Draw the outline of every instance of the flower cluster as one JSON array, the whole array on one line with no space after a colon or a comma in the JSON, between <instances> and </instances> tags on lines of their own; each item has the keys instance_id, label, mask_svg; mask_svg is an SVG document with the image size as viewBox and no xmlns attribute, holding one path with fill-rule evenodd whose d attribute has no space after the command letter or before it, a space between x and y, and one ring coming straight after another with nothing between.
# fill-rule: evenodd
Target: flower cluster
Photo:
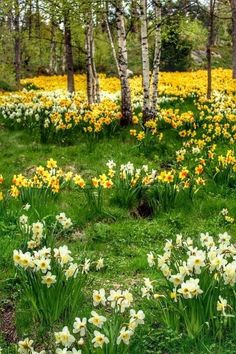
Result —
<instances>
[{"instance_id":1,"label":"flower cluster","mask_svg":"<svg viewBox=\"0 0 236 354\"><path fill-rule=\"evenodd\" d=\"M80 264L76 263L71 255L71 252L66 245L54 249L53 251L49 248L44 247L41 249L32 253L28 251L24 253L20 250L14 250L13 255L13 259L16 266L35 274L39 273L41 276L41 283L47 285L47 287L51 287L56 281L56 275L52 275L51 271L55 268L55 272L59 272L63 274L66 280L77 277L79 271L83 274L87 274L90 270L92 264L91 260L86 258L84 262ZM37 236L42 233L42 223L37 223L33 224L35 228ZM102 269L103 263L101 266L101 258L97 262L93 262L96 264L96 269Z\"/></svg>"},{"instance_id":2,"label":"flower cluster","mask_svg":"<svg viewBox=\"0 0 236 354\"><path fill-rule=\"evenodd\" d=\"M101 306L105 308L110 307L111 314L109 318L104 316L93 310L90 318L83 317L83 318L76 317L73 326L72 335L67 327L64 327L62 331L55 333L56 344L64 347L65 348L71 348L72 353L76 353L80 350L91 348L91 351L111 345L111 349L115 346L121 346L120 350L122 351L122 345L129 345L136 328L140 325L144 323L145 316L142 310L136 311L131 307L134 301L133 296L128 290L111 290L108 297L103 289L93 291L93 303L95 307ZM64 349L57 348L55 353L62 353ZM76 339L75 334L80 337Z\"/></svg>"},{"instance_id":3,"label":"flower cluster","mask_svg":"<svg viewBox=\"0 0 236 354\"><path fill-rule=\"evenodd\" d=\"M24 234L28 237L31 237L27 244L28 249L34 249L39 248L43 244L47 245L48 242L50 237L47 233L47 229L45 226L45 221L38 221L31 224L30 224L28 215L22 214L19 218L19 222L20 228L23 234ZM55 231L59 234L64 231L64 232L68 230L72 227L72 223L71 218L68 218L65 213L61 213L57 215L56 216L56 222L53 226L53 230L50 230L50 234L51 238L55 237L54 232ZM61 230L56 230L57 225L60 225L59 226Z\"/></svg>"},{"instance_id":4,"label":"flower cluster","mask_svg":"<svg viewBox=\"0 0 236 354\"><path fill-rule=\"evenodd\" d=\"M115 128L121 117L119 106L114 101L105 98L100 104L96 104L92 106L87 105L84 95L80 93L72 95L62 91L48 92L33 92L24 91L21 93L7 96L0 106L0 113L6 125L14 128L18 126L19 128L23 127L35 132L36 135L39 134L42 142L54 141L62 142L68 138L72 139L72 135L79 132L97 135L105 131L109 131L108 127Z\"/></svg>"},{"instance_id":5,"label":"flower cluster","mask_svg":"<svg viewBox=\"0 0 236 354\"><path fill-rule=\"evenodd\" d=\"M142 289L142 293L143 297L159 299L163 318L171 311L175 311L179 319L185 323L186 329L191 335L195 335L201 331L206 320L214 327L218 317L219 312L225 316L229 317L231 322L226 325L233 325L236 308L235 296L236 280L236 247L231 241L231 236L226 232L219 235L216 240L208 233L202 233L196 242L190 238L184 239L181 234L178 234L175 241L167 240L164 246L164 253L156 256L153 251L147 255L149 266L153 269L158 268L164 278L164 283L156 287L160 290L156 293L155 282L145 278L145 285ZM184 306L186 311L181 313Z\"/></svg>"},{"instance_id":6,"label":"flower cluster","mask_svg":"<svg viewBox=\"0 0 236 354\"><path fill-rule=\"evenodd\" d=\"M71 331L68 326L64 326L62 330L54 333L55 343L55 353L60 354L80 354L90 352L99 352L100 349L107 351L114 349L116 353L124 353L129 345L134 335L136 330L139 326L144 324L145 315L142 310L134 310L133 305L134 299L132 293L128 290L110 290L110 294L106 295L105 289L93 290L93 304L96 309L91 311L90 317L76 317ZM27 338L18 343L18 352L21 354L28 354L39 353L33 349L33 340ZM41 350L40 354L44 354L46 352Z\"/></svg>"},{"instance_id":7,"label":"flower cluster","mask_svg":"<svg viewBox=\"0 0 236 354\"><path fill-rule=\"evenodd\" d=\"M24 198L25 191L32 189L44 190L48 193L50 193L53 195L57 194L60 190L62 183L67 181L70 176L63 173L63 171L57 167L57 162L51 158L47 162L46 168L42 166L35 167L35 172L33 176L29 178L21 174L17 175L14 175L10 192L11 196L16 198L20 196L20 195Z\"/></svg>"}]
</instances>

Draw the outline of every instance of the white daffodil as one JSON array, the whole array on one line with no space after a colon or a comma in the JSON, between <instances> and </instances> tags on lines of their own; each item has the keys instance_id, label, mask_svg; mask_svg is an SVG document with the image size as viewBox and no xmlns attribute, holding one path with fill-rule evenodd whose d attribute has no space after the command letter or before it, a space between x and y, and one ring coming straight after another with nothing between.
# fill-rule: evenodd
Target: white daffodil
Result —
<instances>
[{"instance_id":1,"label":"white daffodil","mask_svg":"<svg viewBox=\"0 0 236 354\"><path fill-rule=\"evenodd\" d=\"M95 307L101 304L105 306L106 302L105 291L104 289L100 289L99 291L95 290L93 292L93 304Z\"/></svg>"},{"instance_id":2,"label":"white daffodil","mask_svg":"<svg viewBox=\"0 0 236 354\"><path fill-rule=\"evenodd\" d=\"M67 348L71 347L71 345L75 342L75 338L69 331L68 327L66 325L61 332L55 332L54 334L55 336L56 344L61 344L65 347Z\"/></svg>"},{"instance_id":3,"label":"white daffodil","mask_svg":"<svg viewBox=\"0 0 236 354\"><path fill-rule=\"evenodd\" d=\"M127 327L122 327L122 329L120 331L119 335L117 339L117 343L118 345L122 342L127 345L129 345L130 339L134 332L132 330L125 328Z\"/></svg>"},{"instance_id":4,"label":"white daffodil","mask_svg":"<svg viewBox=\"0 0 236 354\"><path fill-rule=\"evenodd\" d=\"M84 317L81 321L81 319L77 317L76 319L75 317L75 321L73 325L73 333L79 333L81 337L84 337L86 333L87 319L85 318Z\"/></svg>"},{"instance_id":5,"label":"white daffodil","mask_svg":"<svg viewBox=\"0 0 236 354\"><path fill-rule=\"evenodd\" d=\"M56 284L56 277L54 274L53 276L51 272L49 272L44 276L42 276L42 284L46 284L48 288L52 286L55 282Z\"/></svg>"},{"instance_id":6,"label":"white daffodil","mask_svg":"<svg viewBox=\"0 0 236 354\"><path fill-rule=\"evenodd\" d=\"M96 263L96 270L98 271L104 267L104 259L103 258L99 258L97 262Z\"/></svg>"},{"instance_id":7,"label":"white daffodil","mask_svg":"<svg viewBox=\"0 0 236 354\"><path fill-rule=\"evenodd\" d=\"M94 331L94 339L93 337L92 342L95 348L99 348L98 347L102 348L104 344L108 344L109 343L109 339L103 334L98 331Z\"/></svg>"},{"instance_id":8,"label":"white daffodil","mask_svg":"<svg viewBox=\"0 0 236 354\"><path fill-rule=\"evenodd\" d=\"M98 327L98 328L102 328L103 325L106 321L106 317L102 316L98 314L94 311L91 312L92 317L88 320L88 322Z\"/></svg>"},{"instance_id":9,"label":"white daffodil","mask_svg":"<svg viewBox=\"0 0 236 354\"><path fill-rule=\"evenodd\" d=\"M153 267L155 264L155 258L153 253L151 252L150 251L147 255L147 260L150 267Z\"/></svg>"},{"instance_id":10,"label":"white daffodil","mask_svg":"<svg viewBox=\"0 0 236 354\"><path fill-rule=\"evenodd\" d=\"M18 344L18 353L22 354L26 354L30 353L33 349L32 344L33 344L33 340L28 339L30 338L26 338L22 341L19 341Z\"/></svg>"}]
</instances>

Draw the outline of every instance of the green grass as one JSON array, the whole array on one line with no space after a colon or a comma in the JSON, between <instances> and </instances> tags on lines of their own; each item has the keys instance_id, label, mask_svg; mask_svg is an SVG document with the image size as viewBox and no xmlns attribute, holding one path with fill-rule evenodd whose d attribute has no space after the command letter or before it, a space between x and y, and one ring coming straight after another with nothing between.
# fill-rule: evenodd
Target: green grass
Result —
<instances>
[{"instance_id":1,"label":"green grass","mask_svg":"<svg viewBox=\"0 0 236 354\"><path fill-rule=\"evenodd\" d=\"M87 291L91 293L92 288L98 288L102 287L110 288L122 285L123 288L136 287L141 284L143 277L148 276L148 269L146 259L146 253L152 250L158 251L166 238L172 238L178 233L193 237L198 236L200 232L210 232L216 234L222 231L229 231L235 238L236 232L236 225L222 226L219 222L218 214L224 208L228 208L232 216L236 216L235 194L214 188L214 193L200 193L192 205L187 199L178 200L175 208L167 213L161 212L155 218L149 219L136 218L127 210L108 203L108 197L105 203L107 210L115 216L115 220L108 218L95 218L90 214L85 206L85 200L82 193L63 191L56 200L43 207L44 215L54 215L58 212L64 211L72 220L75 226L75 233L66 240L59 239L57 243L66 243L72 250L74 254L86 253L88 257L105 257L106 268L103 272L95 275L93 283ZM130 138L128 132L124 130L112 138L104 138L97 142L93 147L92 151L88 151L87 145L83 138L79 138L77 144L70 146L42 145L34 141L33 137L26 131L10 131L2 129L0 133L0 146L1 150L0 173L6 178L8 185L13 175L19 173L27 173L34 167L44 163L50 158L57 160L60 167L75 170L87 177L104 171L105 163L112 158L118 165L130 161L138 166L148 164L155 168L162 162L172 160L175 155L176 146L180 146L172 131L166 134L164 147L145 154L141 153ZM13 250L23 245L23 240L17 230L16 217L19 212L16 206L15 213L5 215L5 219L0 221L0 300L2 304L8 301L12 301L16 309L16 325L19 336L26 335L32 335L34 331L30 317L30 311L25 303L18 301L18 289L12 257ZM161 327L158 321L157 314L144 301L142 305L147 313L147 324L142 335L143 343L140 353L183 353L187 350L192 353L231 353L236 352L236 348L229 340L228 349L218 348L208 338L202 343L194 343ZM5 342L6 353L11 344L0 338L0 345ZM182 110L189 110L191 105L187 104ZM32 214L32 219L37 222L37 217Z\"/></svg>"}]
</instances>

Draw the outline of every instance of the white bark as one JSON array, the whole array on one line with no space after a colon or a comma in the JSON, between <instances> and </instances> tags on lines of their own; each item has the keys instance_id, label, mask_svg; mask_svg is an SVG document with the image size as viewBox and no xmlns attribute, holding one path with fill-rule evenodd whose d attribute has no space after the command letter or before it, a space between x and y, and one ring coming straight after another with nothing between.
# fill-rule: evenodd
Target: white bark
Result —
<instances>
[{"instance_id":1,"label":"white bark","mask_svg":"<svg viewBox=\"0 0 236 354\"><path fill-rule=\"evenodd\" d=\"M94 95L94 85L93 81L94 81L93 75L92 64L92 51L91 47L92 43L92 18L89 18L89 19L86 25L86 42L87 62L87 95L88 103L90 104L94 103L95 98Z\"/></svg>"},{"instance_id":2,"label":"white bark","mask_svg":"<svg viewBox=\"0 0 236 354\"><path fill-rule=\"evenodd\" d=\"M118 62L117 55L114 43L111 32L109 24L107 17L106 15L105 20L108 35L110 42L110 43L112 50L113 57L116 64L118 75L120 76L119 64Z\"/></svg>"},{"instance_id":3,"label":"white bark","mask_svg":"<svg viewBox=\"0 0 236 354\"><path fill-rule=\"evenodd\" d=\"M93 24L92 9L90 9L89 17L87 22L86 25L86 40L87 62L87 91L88 103L91 104L95 102L100 102L100 91L99 78L96 69L95 60L94 56L95 52L94 35Z\"/></svg>"},{"instance_id":4,"label":"white bark","mask_svg":"<svg viewBox=\"0 0 236 354\"><path fill-rule=\"evenodd\" d=\"M144 122L148 120L150 115L150 84L149 73L150 69L149 62L149 56L148 37L147 16L147 0L140 0L140 10L141 32L141 42L142 64L142 73L143 95L143 118Z\"/></svg>"},{"instance_id":5,"label":"white bark","mask_svg":"<svg viewBox=\"0 0 236 354\"><path fill-rule=\"evenodd\" d=\"M126 33L124 17L124 13L123 2L122 0L116 0L116 22L118 41L118 56L117 61L118 59L119 74L121 85L121 100L122 112L121 125L129 125L132 121L132 115L131 96L129 83L128 76L128 56L127 52Z\"/></svg>"},{"instance_id":6,"label":"white bark","mask_svg":"<svg viewBox=\"0 0 236 354\"><path fill-rule=\"evenodd\" d=\"M209 17L209 29L207 47L206 53L207 55L207 98L209 99L211 98L212 90L212 48L214 36L214 20L215 12L216 0L210 0Z\"/></svg>"},{"instance_id":7,"label":"white bark","mask_svg":"<svg viewBox=\"0 0 236 354\"><path fill-rule=\"evenodd\" d=\"M95 102L98 103L101 101L100 94L100 86L99 77L96 70L95 59L95 49L94 36L92 32L91 54L92 58L92 68L94 80L94 86Z\"/></svg>"},{"instance_id":8,"label":"white bark","mask_svg":"<svg viewBox=\"0 0 236 354\"><path fill-rule=\"evenodd\" d=\"M151 106L152 116L156 117L156 110L158 94L159 72L160 67L161 49L161 19L162 21L161 12L161 6L160 1L154 0L153 3L155 15L155 44L154 55L153 64L152 83L152 87Z\"/></svg>"}]
</instances>

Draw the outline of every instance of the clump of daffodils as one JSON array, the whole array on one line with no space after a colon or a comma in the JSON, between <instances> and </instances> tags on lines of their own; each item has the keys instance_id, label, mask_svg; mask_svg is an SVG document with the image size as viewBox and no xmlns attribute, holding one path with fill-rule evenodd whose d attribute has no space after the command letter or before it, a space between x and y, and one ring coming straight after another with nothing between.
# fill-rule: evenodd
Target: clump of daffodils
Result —
<instances>
[{"instance_id":1,"label":"clump of daffodils","mask_svg":"<svg viewBox=\"0 0 236 354\"><path fill-rule=\"evenodd\" d=\"M71 257L71 252L66 245L64 245L53 249L44 247L38 251L28 252L30 251L24 252L21 250L14 250L13 255L13 259L14 263L17 268L31 273L35 275L35 276L39 275L41 278L41 283L47 285L47 287L51 287L57 281L57 277L60 272L60 277L64 277L65 281L71 278L76 278L79 273L86 274L90 271L91 266L94 264L96 265L96 270L100 270L104 266L104 262L102 258L97 261L93 262L89 259L85 258L84 262L80 263L76 262L72 256ZM52 274L53 271L56 274Z\"/></svg>"},{"instance_id":2,"label":"clump of daffodils","mask_svg":"<svg viewBox=\"0 0 236 354\"><path fill-rule=\"evenodd\" d=\"M235 300L236 282L236 248L235 244L231 242L231 237L226 231L215 238L208 233L202 233L198 239L184 238L181 234L177 235L175 241L167 240L164 246L164 253L156 255L152 250L147 256L147 260L151 269L156 271L161 274L163 278L162 282L145 278L144 285L141 290L142 296L157 302L163 316L163 320L174 327L178 324L176 322L184 324L186 331L193 336L197 335L205 329L204 323L211 323L214 329L220 315L225 316L228 328L235 325L236 317L236 304Z\"/></svg>"},{"instance_id":3,"label":"clump of daffodils","mask_svg":"<svg viewBox=\"0 0 236 354\"><path fill-rule=\"evenodd\" d=\"M83 290L87 282L88 273L92 270L99 271L104 267L104 262L103 258L93 261L89 258L81 259L76 259L66 245L53 248L45 246L38 250L25 251L19 250L14 250L13 255L13 259L20 280L22 295L32 306L33 315L45 325L51 325L56 321L60 319L63 314L70 312L72 317L76 312L78 307L83 297Z\"/></svg>"},{"instance_id":4,"label":"clump of daffodils","mask_svg":"<svg viewBox=\"0 0 236 354\"><path fill-rule=\"evenodd\" d=\"M93 291L93 304L97 311L92 310L89 318L83 317L84 318L76 317L71 332L66 325L61 331L55 333L56 353L72 353L93 352L100 349L109 351L109 348L117 348L118 352L123 353L126 349L135 333L136 328L140 325L144 323L145 316L142 310L137 311L132 308L134 300L132 293L128 290L110 290L110 294L108 296L104 289L103 289ZM108 317L107 313L111 313ZM104 311L109 308L109 311Z\"/></svg>"},{"instance_id":5,"label":"clump of daffodils","mask_svg":"<svg viewBox=\"0 0 236 354\"><path fill-rule=\"evenodd\" d=\"M93 290L92 302L94 307L89 317L76 317L71 330L68 326L64 326L61 330L54 333L54 341L55 347L54 349L56 354L77 354L99 352L109 352L112 350L118 353L125 353L133 338L138 327L144 324L145 315L142 310L136 310L133 308L134 300L132 293L128 290L111 290L107 295L104 289ZM33 349L33 341L27 338L18 343L18 353L23 354L39 353ZM41 350L40 354L44 354L46 352ZM49 343L44 343L45 347Z\"/></svg>"},{"instance_id":6,"label":"clump of daffodils","mask_svg":"<svg viewBox=\"0 0 236 354\"><path fill-rule=\"evenodd\" d=\"M24 202L30 202L32 205L33 197L33 193L38 190L44 191L44 194L49 196L57 194L65 181L64 176L62 169L58 168L56 161L51 158L46 162L46 167L40 166L36 167L32 176L30 177L22 175L23 174L14 175L12 181L12 185L10 191L10 195L15 198L21 197Z\"/></svg>"},{"instance_id":7,"label":"clump of daffodils","mask_svg":"<svg viewBox=\"0 0 236 354\"><path fill-rule=\"evenodd\" d=\"M34 249L41 246L42 240L46 238L45 230L45 226L44 222L42 222L38 221L31 224L29 223L29 219L27 215L23 214L19 217L19 223L21 231L25 234L31 237L32 238L28 241L27 245L29 249Z\"/></svg>"},{"instance_id":8,"label":"clump of daffodils","mask_svg":"<svg viewBox=\"0 0 236 354\"><path fill-rule=\"evenodd\" d=\"M67 217L65 213L62 212L55 216L56 222L52 226L52 230L50 230L50 238L48 235L47 228L44 220L35 222L31 224L27 215L23 214L19 217L19 223L20 229L22 233L31 238L27 243L28 249L35 249L40 247L44 244L47 245L49 238L54 239L54 233L57 232L57 234L68 231L72 227L73 223L72 224L71 218ZM59 224L59 230L57 227Z\"/></svg>"}]
</instances>

